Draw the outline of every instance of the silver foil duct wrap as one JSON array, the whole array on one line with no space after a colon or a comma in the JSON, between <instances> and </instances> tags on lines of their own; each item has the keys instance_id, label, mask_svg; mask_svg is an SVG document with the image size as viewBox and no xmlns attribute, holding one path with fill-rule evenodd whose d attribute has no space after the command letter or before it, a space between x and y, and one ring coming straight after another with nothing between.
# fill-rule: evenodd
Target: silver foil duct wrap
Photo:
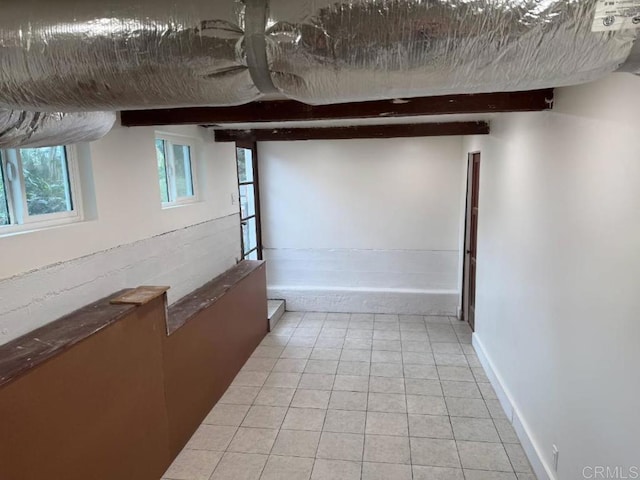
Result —
<instances>
[{"instance_id":1,"label":"silver foil duct wrap","mask_svg":"<svg viewBox=\"0 0 640 480\"><path fill-rule=\"evenodd\" d=\"M165 0L25 0L3 2L0 20L0 103L12 108L53 111L112 110L163 107L242 104L256 99L260 94L252 81L247 68L242 44L244 7L238 0L185 0L181 2Z\"/></svg>"},{"instance_id":2,"label":"silver foil duct wrap","mask_svg":"<svg viewBox=\"0 0 640 480\"><path fill-rule=\"evenodd\" d=\"M306 103L319 104L434 95L524 90L572 85L592 81L616 70L628 57L639 30L631 29L612 32L592 32L597 0L270 0L267 52L274 85L287 96Z\"/></svg>"},{"instance_id":3,"label":"silver foil duct wrap","mask_svg":"<svg viewBox=\"0 0 640 480\"><path fill-rule=\"evenodd\" d=\"M9 110L0 109L0 148L39 147L45 147L93 141L105 136L112 128L116 120L116 114L112 112L54 113L44 113Z\"/></svg>"}]
</instances>

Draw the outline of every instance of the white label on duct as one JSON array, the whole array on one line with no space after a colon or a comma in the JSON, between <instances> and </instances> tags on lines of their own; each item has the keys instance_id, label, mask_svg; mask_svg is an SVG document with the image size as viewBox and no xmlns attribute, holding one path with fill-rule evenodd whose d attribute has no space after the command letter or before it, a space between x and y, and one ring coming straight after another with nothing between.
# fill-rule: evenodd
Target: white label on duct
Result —
<instances>
[{"instance_id":1,"label":"white label on duct","mask_svg":"<svg viewBox=\"0 0 640 480\"><path fill-rule=\"evenodd\" d=\"M596 32L617 31L625 29L640 29L640 0L598 0L597 3L594 21L592 31Z\"/></svg>"}]
</instances>

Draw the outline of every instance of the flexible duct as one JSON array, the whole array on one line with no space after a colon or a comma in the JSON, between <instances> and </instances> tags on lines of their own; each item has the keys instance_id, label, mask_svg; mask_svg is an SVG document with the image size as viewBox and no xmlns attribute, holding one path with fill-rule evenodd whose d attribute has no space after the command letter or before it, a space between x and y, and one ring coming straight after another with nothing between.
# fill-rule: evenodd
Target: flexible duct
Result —
<instances>
[{"instance_id":1,"label":"flexible duct","mask_svg":"<svg viewBox=\"0 0 640 480\"><path fill-rule=\"evenodd\" d=\"M260 94L251 80L242 49L243 31L241 27L244 9L240 3L233 0L187 0L180 2L165 0L26 0L19 2L3 2L0 28L0 103L19 109L56 111L104 110L203 105L228 105L245 103L256 99Z\"/></svg>"},{"instance_id":2,"label":"flexible duct","mask_svg":"<svg viewBox=\"0 0 640 480\"><path fill-rule=\"evenodd\" d=\"M640 13L640 0L308 0L184 0L180 3L167 0L59 0L26 0L3 5L0 20L0 104L18 109L56 111L80 111L210 105L232 105L250 102L271 91L308 103L318 104L456 93L521 90L570 85L595 80L615 70L627 61L640 26L634 21ZM632 5L622 12L627 24L612 23L606 8L611 4Z\"/></svg>"},{"instance_id":3,"label":"flexible duct","mask_svg":"<svg viewBox=\"0 0 640 480\"><path fill-rule=\"evenodd\" d=\"M110 131L116 121L116 114L112 112L64 113L41 113L0 109L0 148L37 147L45 147L93 141L102 137Z\"/></svg>"},{"instance_id":4,"label":"flexible duct","mask_svg":"<svg viewBox=\"0 0 640 480\"><path fill-rule=\"evenodd\" d=\"M275 86L289 97L308 103L316 104L448 94L523 90L572 85L592 81L616 70L629 56L640 25L629 20L627 27L619 30L597 31L596 0L345 0L270 0L272 24L268 30L268 56ZM640 1L636 1L636 11L631 7L625 14L640 20Z\"/></svg>"}]
</instances>

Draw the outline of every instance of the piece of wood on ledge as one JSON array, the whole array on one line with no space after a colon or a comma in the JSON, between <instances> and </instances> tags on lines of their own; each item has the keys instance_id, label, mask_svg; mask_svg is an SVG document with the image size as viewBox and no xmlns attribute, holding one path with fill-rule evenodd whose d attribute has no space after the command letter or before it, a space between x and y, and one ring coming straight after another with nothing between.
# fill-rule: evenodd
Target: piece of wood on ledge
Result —
<instances>
[{"instance_id":1,"label":"piece of wood on ledge","mask_svg":"<svg viewBox=\"0 0 640 480\"><path fill-rule=\"evenodd\" d=\"M163 294L171 288L168 286L139 286L120 295L110 300L110 304L127 304L140 306L146 304Z\"/></svg>"}]
</instances>

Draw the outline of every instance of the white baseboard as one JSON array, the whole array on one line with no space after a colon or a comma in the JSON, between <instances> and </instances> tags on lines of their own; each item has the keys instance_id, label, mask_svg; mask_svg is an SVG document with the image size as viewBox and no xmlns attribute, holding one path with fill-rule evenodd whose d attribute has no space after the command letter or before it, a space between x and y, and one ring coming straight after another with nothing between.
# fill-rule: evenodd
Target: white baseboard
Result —
<instances>
[{"instance_id":1,"label":"white baseboard","mask_svg":"<svg viewBox=\"0 0 640 480\"><path fill-rule=\"evenodd\" d=\"M331 289L312 287L302 287L268 286L268 298L278 298L286 300L287 311L305 311L359 313L376 313L430 315L456 315L456 311L459 300L459 293L455 291L441 290L395 290L344 288Z\"/></svg>"},{"instance_id":2,"label":"white baseboard","mask_svg":"<svg viewBox=\"0 0 640 480\"><path fill-rule=\"evenodd\" d=\"M481 340L475 332L472 338L473 346L484 369L489 379L508 418L511 422L536 475L538 480L559 480L550 465L546 462L541 454L541 447L534 441L531 429L526 421L521 414L507 388L486 351Z\"/></svg>"}]
</instances>

